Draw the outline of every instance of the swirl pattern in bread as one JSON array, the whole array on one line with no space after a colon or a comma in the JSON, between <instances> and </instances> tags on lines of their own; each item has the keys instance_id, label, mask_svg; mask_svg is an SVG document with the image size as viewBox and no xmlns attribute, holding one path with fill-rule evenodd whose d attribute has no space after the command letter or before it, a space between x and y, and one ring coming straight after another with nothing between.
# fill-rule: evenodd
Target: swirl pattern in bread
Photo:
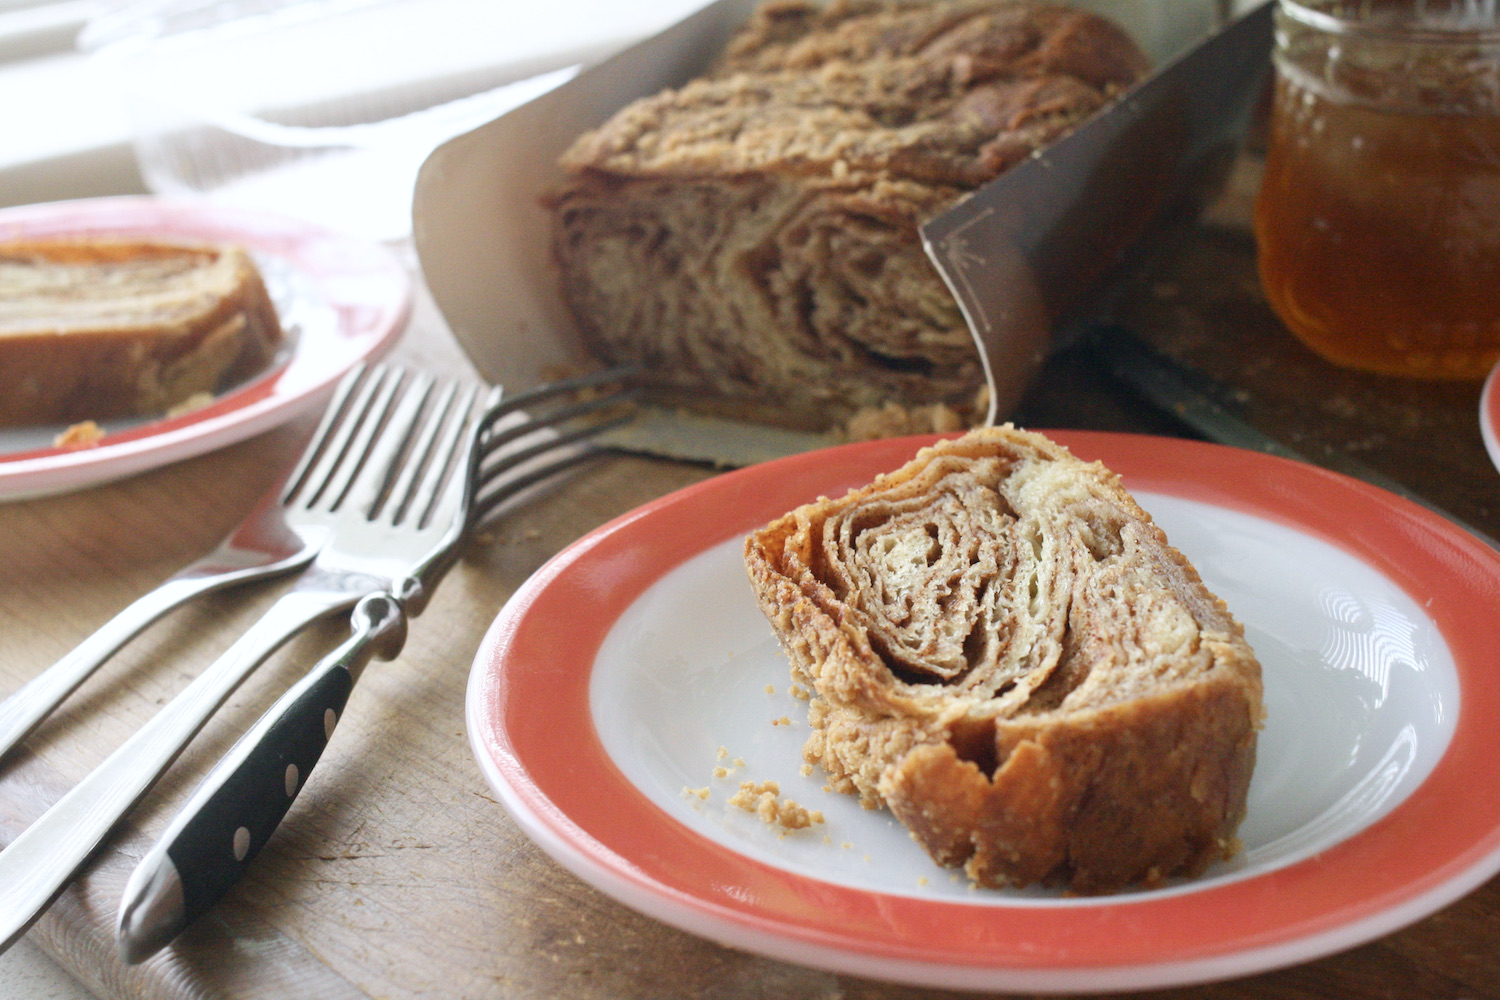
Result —
<instances>
[{"instance_id":1,"label":"swirl pattern in bread","mask_svg":"<svg viewBox=\"0 0 1500 1000\"><path fill-rule=\"evenodd\" d=\"M755 420L826 430L871 407L969 406L985 381L978 351L957 304L922 249L918 227L973 190L1075 127L1145 73L1146 58L1122 29L1093 13L1029 0L774 0L761 6L709 75L633 103L575 142L560 161L566 176L550 199L556 214L554 248L567 301L591 350L604 360L643 362L658 394L692 406ZM1021 373L1006 373L1007 389L1024 383Z\"/></svg>"},{"instance_id":2,"label":"swirl pattern in bread","mask_svg":"<svg viewBox=\"0 0 1500 1000\"><path fill-rule=\"evenodd\" d=\"M0 242L0 426L97 420L132 415L158 415L198 393L212 393L267 366L285 335L257 267L244 249L235 246L188 243L148 237L81 236Z\"/></svg>"},{"instance_id":3,"label":"swirl pattern in bread","mask_svg":"<svg viewBox=\"0 0 1500 1000\"><path fill-rule=\"evenodd\" d=\"M1236 850L1263 712L1259 664L1232 615L1113 475L1101 465L1083 463L1053 440L1006 425L926 447L907 465L837 499L822 499L794 510L747 538L744 558L759 601L791 658L794 681L812 691L805 759L823 767L835 789L858 795L869 808L888 806L939 864L964 867L971 880L986 887L1054 883L1091 894L1193 873Z\"/></svg>"}]
</instances>

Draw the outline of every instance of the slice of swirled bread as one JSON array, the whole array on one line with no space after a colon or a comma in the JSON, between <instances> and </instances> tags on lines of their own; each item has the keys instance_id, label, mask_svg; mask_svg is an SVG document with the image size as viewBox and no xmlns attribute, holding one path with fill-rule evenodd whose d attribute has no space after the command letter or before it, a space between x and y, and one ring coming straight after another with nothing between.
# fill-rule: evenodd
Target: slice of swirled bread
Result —
<instances>
[{"instance_id":1,"label":"slice of swirled bread","mask_svg":"<svg viewBox=\"0 0 1500 1000\"><path fill-rule=\"evenodd\" d=\"M229 381L266 366L284 335L258 270L245 251L233 246L188 244L148 239L82 238L0 242L0 425L43 424L161 413L197 393L213 392Z\"/></svg>"},{"instance_id":2,"label":"slice of swirled bread","mask_svg":"<svg viewBox=\"0 0 1500 1000\"><path fill-rule=\"evenodd\" d=\"M982 429L920 451L912 462L839 499L821 499L784 515L747 539L744 556L759 602L790 655L794 680L812 691L805 759L822 766L837 790L858 794L867 807L888 806L939 864L964 867L972 881L987 886L1059 883L1079 892L1102 892L1199 870L1236 849L1263 711L1259 665L1237 622L1108 469L1083 462L1046 437L1008 427Z\"/></svg>"}]
</instances>

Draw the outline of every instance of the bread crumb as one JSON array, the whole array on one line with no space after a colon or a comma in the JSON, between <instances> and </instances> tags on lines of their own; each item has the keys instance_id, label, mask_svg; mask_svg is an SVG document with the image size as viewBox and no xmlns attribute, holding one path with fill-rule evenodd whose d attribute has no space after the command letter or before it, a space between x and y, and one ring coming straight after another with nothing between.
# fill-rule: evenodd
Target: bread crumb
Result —
<instances>
[{"instance_id":1,"label":"bread crumb","mask_svg":"<svg viewBox=\"0 0 1500 1000\"><path fill-rule=\"evenodd\" d=\"M772 721L772 726L791 726L791 720L786 715Z\"/></svg>"},{"instance_id":2,"label":"bread crumb","mask_svg":"<svg viewBox=\"0 0 1500 1000\"><path fill-rule=\"evenodd\" d=\"M94 420L87 420L72 425L53 438L53 446L59 448L85 448L94 446L106 436L104 431Z\"/></svg>"},{"instance_id":3,"label":"bread crumb","mask_svg":"<svg viewBox=\"0 0 1500 1000\"><path fill-rule=\"evenodd\" d=\"M165 415L169 418L179 417L203 408L211 404L214 400L213 394L206 391L200 391L192 394L168 409Z\"/></svg>"},{"instance_id":4,"label":"bread crumb","mask_svg":"<svg viewBox=\"0 0 1500 1000\"><path fill-rule=\"evenodd\" d=\"M789 687L789 693L793 697L800 700L810 700L811 694L799 685L794 683Z\"/></svg>"},{"instance_id":5,"label":"bread crumb","mask_svg":"<svg viewBox=\"0 0 1500 1000\"><path fill-rule=\"evenodd\" d=\"M746 766L744 759L739 757L735 757L732 763L736 768L742 768Z\"/></svg>"},{"instance_id":6,"label":"bread crumb","mask_svg":"<svg viewBox=\"0 0 1500 1000\"><path fill-rule=\"evenodd\" d=\"M825 822L823 814L816 810L808 810L789 798L780 798L779 782L772 780L761 782L746 781L741 783L739 791L729 799L730 804L756 814L765 824L778 826L785 830L802 829Z\"/></svg>"},{"instance_id":7,"label":"bread crumb","mask_svg":"<svg viewBox=\"0 0 1500 1000\"><path fill-rule=\"evenodd\" d=\"M682 793L684 797L695 796L701 800L707 800L710 795L710 788L706 786L700 789L695 789L684 786Z\"/></svg>"},{"instance_id":8,"label":"bread crumb","mask_svg":"<svg viewBox=\"0 0 1500 1000\"><path fill-rule=\"evenodd\" d=\"M775 694L776 690L774 684L767 684L765 687L765 694Z\"/></svg>"},{"instance_id":9,"label":"bread crumb","mask_svg":"<svg viewBox=\"0 0 1500 1000\"><path fill-rule=\"evenodd\" d=\"M812 764L805 763L800 766L800 772L802 776L807 777L812 775L814 769Z\"/></svg>"},{"instance_id":10,"label":"bread crumb","mask_svg":"<svg viewBox=\"0 0 1500 1000\"><path fill-rule=\"evenodd\" d=\"M924 886L928 885L928 880L926 876L919 876L916 883L920 886Z\"/></svg>"},{"instance_id":11,"label":"bread crumb","mask_svg":"<svg viewBox=\"0 0 1500 1000\"><path fill-rule=\"evenodd\" d=\"M713 770L713 776L716 778L723 778L728 776L729 772L727 769L721 766L716 766Z\"/></svg>"},{"instance_id":12,"label":"bread crumb","mask_svg":"<svg viewBox=\"0 0 1500 1000\"><path fill-rule=\"evenodd\" d=\"M729 752L725 746L721 745L716 752L716 759L721 761L728 757Z\"/></svg>"}]
</instances>

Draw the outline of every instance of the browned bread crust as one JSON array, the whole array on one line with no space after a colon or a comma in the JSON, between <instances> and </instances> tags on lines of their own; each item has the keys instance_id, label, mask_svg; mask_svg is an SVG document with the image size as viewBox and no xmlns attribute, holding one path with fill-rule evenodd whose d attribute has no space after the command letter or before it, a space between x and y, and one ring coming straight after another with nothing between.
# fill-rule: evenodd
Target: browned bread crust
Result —
<instances>
[{"instance_id":1,"label":"browned bread crust","mask_svg":"<svg viewBox=\"0 0 1500 1000\"><path fill-rule=\"evenodd\" d=\"M256 266L242 249L230 246L189 245L153 239L39 239L0 243L0 425L63 423L161 413L197 393L213 392L229 380L252 374L268 363L284 334Z\"/></svg>"},{"instance_id":2,"label":"browned bread crust","mask_svg":"<svg viewBox=\"0 0 1500 1000\"><path fill-rule=\"evenodd\" d=\"M909 464L835 500L824 498L794 510L746 539L745 560L758 600L790 656L794 681L812 691L805 759L824 768L834 789L858 795L868 808L888 806L939 864L964 867L972 881L988 886L1060 883L1078 892L1102 892L1199 870L1236 850L1263 712L1260 667L1237 622L1108 469L1080 461L1048 438L1008 427L981 429L921 451Z\"/></svg>"},{"instance_id":3,"label":"browned bread crust","mask_svg":"<svg viewBox=\"0 0 1500 1000\"><path fill-rule=\"evenodd\" d=\"M576 142L560 161L569 177L552 198L556 213L555 253L562 270L565 296L594 351L610 361L643 360L662 387L702 406L778 422L824 429L872 406L970 405L984 375L964 318L919 244L918 225L1071 128L1144 72L1147 61L1122 30L1093 14L1021 0L939 0L934 3L778 0L761 8L708 77L636 102Z\"/></svg>"}]
</instances>

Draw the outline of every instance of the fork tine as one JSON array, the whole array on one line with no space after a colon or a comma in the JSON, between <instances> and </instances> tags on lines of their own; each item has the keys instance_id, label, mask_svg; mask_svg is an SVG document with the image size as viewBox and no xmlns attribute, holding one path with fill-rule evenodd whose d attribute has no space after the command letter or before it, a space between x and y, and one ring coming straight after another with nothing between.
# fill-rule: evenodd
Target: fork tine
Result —
<instances>
[{"instance_id":1,"label":"fork tine","mask_svg":"<svg viewBox=\"0 0 1500 1000\"><path fill-rule=\"evenodd\" d=\"M334 493L334 509L347 504L372 519L376 516L396 466L407 449L413 429L433 385L431 376L419 372L404 379L402 370L393 369L388 386L383 387L378 409L360 428L359 460L340 472L341 479L346 475L353 477L344 494Z\"/></svg>"},{"instance_id":2,"label":"fork tine","mask_svg":"<svg viewBox=\"0 0 1500 1000\"><path fill-rule=\"evenodd\" d=\"M338 405L329 405L318 432L325 436L316 454L308 453L303 457L304 466L296 478L298 490L288 490L283 499L289 505L295 498L301 506L310 508L327 489L330 479L340 467L350 448L350 442L358 427L376 389L384 378L384 366L362 366L350 372L340 387L335 401Z\"/></svg>"},{"instance_id":3,"label":"fork tine","mask_svg":"<svg viewBox=\"0 0 1500 1000\"><path fill-rule=\"evenodd\" d=\"M549 399L610 383L626 381L643 371L642 365L630 364L587 374L578 377L540 385L521 393L509 397L486 413L482 430L488 431L496 421L516 411Z\"/></svg>"},{"instance_id":4,"label":"fork tine","mask_svg":"<svg viewBox=\"0 0 1500 1000\"><path fill-rule=\"evenodd\" d=\"M589 414L615 406L635 398L640 394L640 389L632 387L555 409L517 425L499 430L493 430L483 446L483 454L486 458L500 448L546 426L556 426Z\"/></svg>"},{"instance_id":5,"label":"fork tine","mask_svg":"<svg viewBox=\"0 0 1500 1000\"><path fill-rule=\"evenodd\" d=\"M368 431L366 416L378 391L387 381L386 366L378 365L366 370L362 380L351 377L347 387L352 392L357 389L353 399L347 400L336 417L339 421L332 439L325 444L313 467L305 476L305 487L295 499L301 507L312 509L330 493L336 498L341 495L347 484L349 466L358 464L352 456L365 446L353 444L362 427ZM343 469L343 483L334 487L333 479ZM323 509L331 509L331 503L322 503Z\"/></svg>"},{"instance_id":6,"label":"fork tine","mask_svg":"<svg viewBox=\"0 0 1500 1000\"><path fill-rule=\"evenodd\" d=\"M575 428L506 454L479 471L473 517L476 522L483 519L501 503L538 483L601 453L597 448L568 449L570 445L581 443L633 419L629 414ZM488 493L484 492L487 487L501 479L505 473L521 468L534 461L548 455L553 456L549 461L505 480ZM533 433L551 426L544 421L533 421L524 428Z\"/></svg>"},{"instance_id":7,"label":"fork tine","mask_svg":"<svg viewBox=\"0 0 1500 1000\"><path fill-rule=\"evenodd\" d=\"M362 362L351 369L340 381L324 410L319 423L304 449L296 465L286 479L281 498L282 504L287 504L299 493L315 463L324 455L331 433L339 426L348 400L362 380L367 366Z\"/></svg>"},{"instance_id":8,"label":"fork tine","mask_svg":"<svg viewBox=\"0 0 1500 1000\"><path fill-rule=\"evenodd\" d=\"M601 411L619 406L640 394L637 387L616 388L600 396L551 405L554 400L586 390L628 381L642 370L638 365L627 365L539 386L496 404L484 415L474 490L476 498L470 517L476 522L488 516L501 502L599 453L595 448L569 448L633 418L628 414L605 420L595 420L565 429L569 424ZM500 451L533 435L544 435L540 441ZM510 426L497 426L502 419L520 414L525 418Z\"/></svg>"},{"instance_id":9,"label":"fork tine","mask_svg":"<svg viewBox=\"0 0 1500 1000\"><path fill-rule=\"evenodd\" d=\"M401 517L413 519L419 528L425 528L437 518L440 512L455 512L469 488L469 469L456 467L461 457L461 443L466 441L478 387L470 384L450 409L451 419L447 420L443 438L436 447L429 447L430 453L425 472ZM435 420L432 429L438 429Z\"/></svg>"},{"instance_id":10,"label":"fork tine","mask_svg":"<svg viewBox=\"0 0 1500 1000\"><path fill-rule=\"evenodd\" d=\"M542 440L502 455L492 463L481 467L478 478L479 486L483 488L502 474L546 453L560 450L568 445L588 439L631 420L631 416L626 414L607 420L593 422L548 436ZM513 429L522 432L514 436L519 437L554 428L554 424L550 420L539 419Z\"/></svg>"},{"instance_id":11,"label":"fork tine","mask_svg":"<svg viewBox=\"0 0 1500 1000\"><path fill-rule=\"evenodd\" d=\"M506 479L493 490L484 494L475 502L472 517L475 523L482 521L502 503L529 488L564 471L601 455L601 450L594 448L586 448L565 452L545 464L513 477ZM552 451L554 446L540 450ZM494 482L492 477L485 485Z\"/></svg>"},{"instance_id":12,"label":"fork tine","mask_svg":"<svg viewBox=\"0 0 1500 1000\"><path fill-rule=\"evenodd\" d=\"M386 504L387 520L393 523L402 523L413 502L413 493L420 485L417 478L447 417L449 408L458 389L457 383L448 382L443 388L432 404L396 480L391 487Z\"/></svg>"}]
</instances>

